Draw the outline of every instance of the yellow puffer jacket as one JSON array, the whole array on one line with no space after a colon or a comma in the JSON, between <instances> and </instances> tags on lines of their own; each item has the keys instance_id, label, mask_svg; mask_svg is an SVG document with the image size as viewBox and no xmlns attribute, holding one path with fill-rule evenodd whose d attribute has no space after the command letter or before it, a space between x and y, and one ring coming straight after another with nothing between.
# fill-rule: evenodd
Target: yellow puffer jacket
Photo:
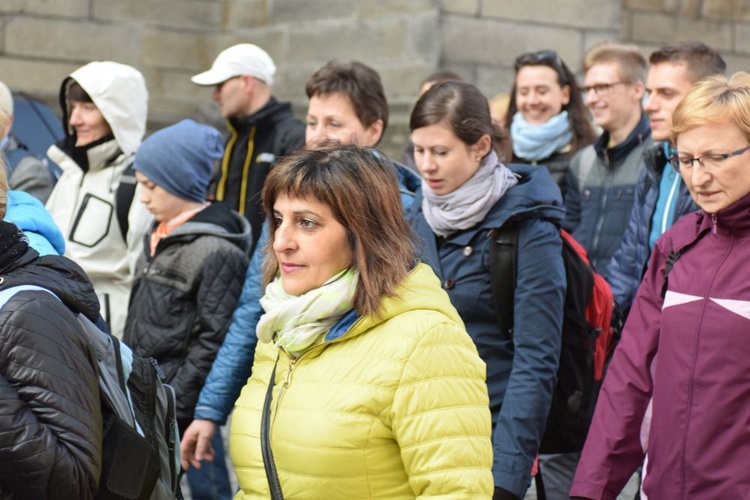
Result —
<instances>
[{"instance_id":1,"label":"yellow puffer jacket","mask_svg":"<svg viewBox=\"0 0 750 500\"><path fill-rule=\"evenodd\" d=\"M313 347L294 362L271 344L259 343L256 349L253 371L236 404L231 427L231 454L241 489L235 499L270 497L261 451L260 436L262 408L274 362L279 354L271 415L271 444L284 497L339 499L440 497L445 498L490 498L493 494L491 424L485 376L486 368L454 307L430 267L420 263L397 289L397 296L384 299L379 316L358 317L343 335Z\"/></svg>"}]
</instances>

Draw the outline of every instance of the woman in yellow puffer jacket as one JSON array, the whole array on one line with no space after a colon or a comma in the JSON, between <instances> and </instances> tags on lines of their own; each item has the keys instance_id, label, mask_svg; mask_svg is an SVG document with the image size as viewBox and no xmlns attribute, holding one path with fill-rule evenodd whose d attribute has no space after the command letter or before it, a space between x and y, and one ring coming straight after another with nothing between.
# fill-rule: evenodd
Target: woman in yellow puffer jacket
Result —
<instances>
[{"instance_id":1,"label":"woman in yellow puffer jacket","mask_svg":"<svg viewBox=\"0 0 750 500\"><path fill-rule=\"evenodd\" d=\"M268 483L274 483L271 465L275 466L280 491L285 498L490 498L493 492L491 426L484 365L458 314L429 266L417 262L409 227L403 218L395 169L381 154L352 145L331 144L288 156L276 166L267 179L262 197L271 228L264 271L265 295L261 300L265 313L257 327L259 340L251 376L236 404L231 429L231 454L241 489L236 498L274 498ZM263 431L263 411L268 413L267 431ZM268 435L269 447L261 445Z\"/></svg>"}]
</instances>

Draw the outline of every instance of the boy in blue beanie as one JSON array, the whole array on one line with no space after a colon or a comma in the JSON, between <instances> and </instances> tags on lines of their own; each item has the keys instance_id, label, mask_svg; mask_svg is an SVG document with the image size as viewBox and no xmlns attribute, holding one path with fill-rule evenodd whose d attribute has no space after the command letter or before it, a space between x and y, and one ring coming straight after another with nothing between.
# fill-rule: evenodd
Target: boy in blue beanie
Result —
<instances>
[{"instance_id":1,"label":"boy in blue beanie","mask_svg":"<svg viewBox=\"0 0 750 500\"><path fill-rule=\"evenodd\" d=\"M247 266L251 235L248 221L219 202L211 203L204 201L215 161L223 154L222 137L214 128L187 119L154 133L144 141L135 156L134 165L135 175L142 188L140 200L155 217L154 228L144 241L144 250L137 264L125 332L123 339L137 355L156 359L177 396L176 414L181 436L192 420L197 398L230 324L236 303L240 295ZM218 498L215 486L206 484L221 470L208 473L205 469L223 465L223 457L199 469L190 469L188 476L192 498L213 498ZM228 477L224 489L228 490Z\"/></svg>"}]
</instances>

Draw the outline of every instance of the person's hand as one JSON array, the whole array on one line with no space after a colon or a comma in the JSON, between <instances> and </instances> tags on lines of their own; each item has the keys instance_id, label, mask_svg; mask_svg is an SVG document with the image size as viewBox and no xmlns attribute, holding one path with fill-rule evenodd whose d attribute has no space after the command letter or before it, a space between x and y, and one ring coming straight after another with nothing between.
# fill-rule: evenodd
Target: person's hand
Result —
<instances>
[{"instance_id":1,"label":"person's hand","mask_svg":"<svg viewBox=\"0 0 750 500\"><path fill-rule=\"evenodd\" d=\"M210 420L197 419L192 421L188 428L185 431L180 444L181 458L181 462L182 468L186 470L191 466L200 470L202 460L213 461L214 457L214 450L211 444L211 441L217 430L218 424Z\"/></svg>"}]
</instances>

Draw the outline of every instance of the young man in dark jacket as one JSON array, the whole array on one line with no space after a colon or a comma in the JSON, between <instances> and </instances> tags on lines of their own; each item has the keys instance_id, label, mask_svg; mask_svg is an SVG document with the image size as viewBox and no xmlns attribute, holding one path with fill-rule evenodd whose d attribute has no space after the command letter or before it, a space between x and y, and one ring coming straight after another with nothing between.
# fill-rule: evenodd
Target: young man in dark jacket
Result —
<instances>
[{"instance_id":1,"label":"young man in dark jacket","mask_svg":"<svg viewBox=\"0 0 750 500\"><path fill-rule=\"evenodd\" d=\"M0 498L91 499L97 492L102 463L102 421L96 360L75 313L82 313L95 323L99 318L99 301L90 282L81 268L67 258L53 255L42 257L29 246L28 238L13 224L0 219L0 329ZM0 159L0 218L5 216L7 183L4 165ZM21 285L32 285L50 290L54 295L42 290L8 290Z\"/></svg>"},{"instance_id":2,"label":"young man in dark jacket","mask_svg":"<svg viewBox=\"0 0 750 500\"><path fill-rule=\"evenodd\" d=\"M271 57L262 49L256 45L244 43L227 48L219 54L210 69L191 78L192 82L198 85L214 87L213 98L219 105L231 135L226 145L218 180L211 188L211 195L246 217L250 222L253 236L251 252L257 243L263 218L260 202L260 192L270 168L277 159L304 145L305 141L305 125L295 118L289 103L277 101L272 95L272 88L276 67Z\"/></svg>"},{"instance_id":3,"label":"young man in dark jacket","mask_svg":"<svg viewBox=\"0 0 750 500\"><path fill-rule=\"evenodd\" d=\"M214 161L222 156L222 138L217 130L189 119L154 133L143 144L136 155L134 163L135 174L141 186L141 200L153 215L157 223L144 242L144 251L138 262L124 338L135 354L157 360L169 384L175 389L177 421L181 434L191 422L198 396L228 329L236 303L240 295L249 258L250 228L247 220L220 202L209 203L204 200ZM231 494L224 467L205 474L207 469L189 471L188 478L193 498L228 498ZM216 480L219 474L224 474L221 488ZM223 456L212 465L223 466Z\"/></svg>"},{"instance_id":4,"label":"young man in dark jacket","mask_svg":"<svg viewBox=\"0 0 750 500\"><path fill-rule=\"evenodd\" d=\"M646 86L648 94L644 109L649 116L653 140L658 142L644 153L645 166L639 178L635 193L635 199L626 231L619 249L611 260L607 275L616 302L623 315L627 315L639 285L647 262L656 240L684 214L694 212L696 208L681 177L671 170L667 162L673 151L669 143L669 135L672 124L672 113L695 83L709 75L726 73L726 64L718 52L700 42L684 42L660 48L651 54Z\"/></svg>"},{"instance_id":5,"label":"young man in dark jacket","mask_svg":"<svg viewBox=\"0 0 750 500\"><path fill-rule=\"evenodd\" d=\"M650 143L650 130L648 121L641 109L646 68L646 61L636 47L605 42L591 49L584 58L584 82L585 100L597 125L603 129L603 133L594 144L580 151L572 158L568 175L565 203L566 215L563 225L587 251L590 261L598 272L603 273L621 241L633 203L635 186L642 167L642 153Z\"/></svg>"}]
</instances>

